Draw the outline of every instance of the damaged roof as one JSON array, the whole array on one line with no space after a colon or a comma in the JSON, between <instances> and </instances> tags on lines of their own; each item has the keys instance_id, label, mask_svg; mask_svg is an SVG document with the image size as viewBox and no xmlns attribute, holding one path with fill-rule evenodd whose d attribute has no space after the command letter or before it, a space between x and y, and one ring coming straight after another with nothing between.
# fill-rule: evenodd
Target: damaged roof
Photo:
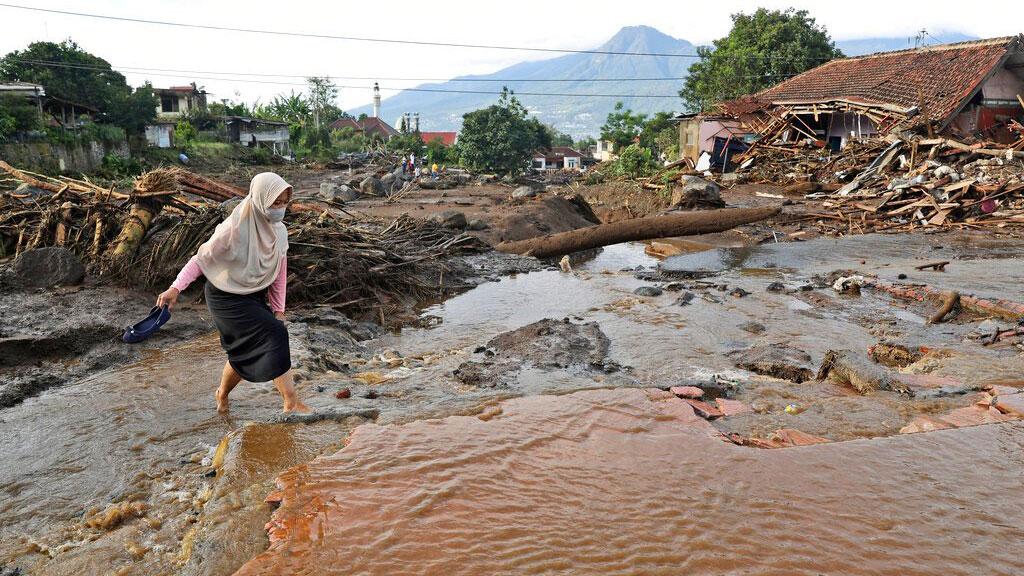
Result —
<instances>
[{"instance_id":1,"label":"damaged roof","mask_svg":"<svg viewBox=\"0 0 1024 576\"><path fill-rule=\"evenodd\" d=\"M931 119L941 121L948 119L962 107L980 85L1011 53L1020 49L1021 37L1016 36L932 46L833 60L753 95L753 100L774 104L808 104L842 100L877 105L895 105L908 110L918 106Z\"/></svg>"}]
</instances>

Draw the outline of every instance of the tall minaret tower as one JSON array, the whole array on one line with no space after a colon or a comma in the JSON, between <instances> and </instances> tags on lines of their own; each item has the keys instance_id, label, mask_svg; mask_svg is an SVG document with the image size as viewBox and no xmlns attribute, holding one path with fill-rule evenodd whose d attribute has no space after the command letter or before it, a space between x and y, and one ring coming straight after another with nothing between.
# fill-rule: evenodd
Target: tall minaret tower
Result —
<instances>
[{"instance_id":1,"label":"tall minaret tower","mask_svg":"<svg viewBox=\"0 0 1024 576\"><path fill-rule=\"evenodd\" d=\"M379 118L381 101L380 94L379 85L376 81L374 85L373 108L373 117Z\"/></svg>"}]
</instances>

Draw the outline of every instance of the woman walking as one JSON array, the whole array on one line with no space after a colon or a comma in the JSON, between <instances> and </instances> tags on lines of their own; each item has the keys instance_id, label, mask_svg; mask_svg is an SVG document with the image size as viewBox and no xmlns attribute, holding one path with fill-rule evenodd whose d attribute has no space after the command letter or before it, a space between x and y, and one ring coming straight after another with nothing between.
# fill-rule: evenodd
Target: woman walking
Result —
<instances>
[{"instance_id":1,"label":"woman walking","mask_svg":"<svg viewBox=\"0 0 1024 576\"><path fill-rule=\"evenodd\" d=\"M180 293L201 275L206 277L205 295L208 306L220 335L221 344L228 356L216 394L217 411L222 413L228 410L228 395L242 379L252 382L272 381L282 397L284 412L311 410L297 398L291 369L289 339L284 320L288 241L283 219L292 194L292 187L276 173L265 172L256 175L251 181L249 193L217 227L209 240L204 243L181 271L170 288L157 297L157 306L173 307Z\"/></svg>"}]
</instances>

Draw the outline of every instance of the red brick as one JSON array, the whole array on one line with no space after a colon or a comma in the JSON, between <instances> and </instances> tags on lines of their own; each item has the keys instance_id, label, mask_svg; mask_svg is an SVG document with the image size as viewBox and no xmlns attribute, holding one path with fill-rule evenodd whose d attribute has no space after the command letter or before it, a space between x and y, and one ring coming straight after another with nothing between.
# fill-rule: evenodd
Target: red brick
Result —
<instances>
[{"instance_id":1,"label":"red brick","mask_svg":"<svg viewBox=\"0 0 1024 576\"><path fill-rule=\"evenodd\" d=\"M685 398L698 399L702 397L704 392L701 388L693 386L674 386L669 389L670 392L681 398Z\"/></svg>"},{"instance_id":2,"label":"red brick","mask_svg":"<svg viewBox=\"0 0 1024 576\"><path fill-rule=\"evenodd\" d=\"M690 404L696 414L701 417L709 420L721 417L724 415L719 409L709 404L699 400L689 399L683 399Z\"/></svg>"},{"instance_id":3,"label":"red brick","mask_svg":"<svg viewBox=\"0 0 1024 576\"><path fill-rule=\"evenodd\" d=\"M1024 394L1019 394L1000 395L996 397L994 407L1004 414L1019 417L1024 417Z\"/></svg>"},{"instance_id":4,"label":"red brick","mask_svg":"<svg viewBox=\"0 0 1024 576\"><path fill-rule=\"evenodd\" d=\"M928 416L917 416L909 423L900 429L900 434L926 432L943 429L952 428L951 424L940 419Z\"/></svg>"},{"instance_id":5,"label":"red brick","mask_svg":"<svg viewBox=\"0 0 1024 576\"><path fill-rule=\"evenodd\" d=\"M969 406L963 408L955 409L939 418L955 427L964 427L1005 421L1015 419L1002 413L995 408L986 408L978 406Z\"/></svg>"},{"instance_id":6,"label":"red brick","mask_svg":"<svg viewBox=\"0 0 1024 576\"><path fill-rule=\"evenodd\" d=\"M732 400L721 398L719 398L715 401L718 408L726 417L746 413L752 412L752 409L747 405L742 402L736 400Z\"/></svg>"}]
</instances>

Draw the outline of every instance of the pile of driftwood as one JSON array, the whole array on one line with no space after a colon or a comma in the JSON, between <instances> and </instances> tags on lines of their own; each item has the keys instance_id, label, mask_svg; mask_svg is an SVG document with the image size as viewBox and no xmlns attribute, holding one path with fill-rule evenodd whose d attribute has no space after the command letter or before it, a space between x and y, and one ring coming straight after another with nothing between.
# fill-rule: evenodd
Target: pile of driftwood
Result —
<instances>
[{"instance_id":1,"label":"pile of driftwood","mask_svg":"<svg viewBox=\"0 0 1024 576\"><path fill-rule=\"evenodd\" d=\"M130 192L104 187L87 180L48 177L21 171L0 161L0 170L29 186L19 191L0 192L0 258L14 256L32 248L62 245L83 259L92 274L136 287L165 287L232 208L223 202L245 196L243 189L177 168L152 170L136 180ZM329 304L357 312L380 311L385 303L409 302L441 294L448 288L443 279L448 257L482 249L486 246L470 236L427 222L404 217L391 221L371 219L342 219L332 212L309 205L294 204L289 219L289 297L303 301Z\"/></svg>"}]
</instances>

